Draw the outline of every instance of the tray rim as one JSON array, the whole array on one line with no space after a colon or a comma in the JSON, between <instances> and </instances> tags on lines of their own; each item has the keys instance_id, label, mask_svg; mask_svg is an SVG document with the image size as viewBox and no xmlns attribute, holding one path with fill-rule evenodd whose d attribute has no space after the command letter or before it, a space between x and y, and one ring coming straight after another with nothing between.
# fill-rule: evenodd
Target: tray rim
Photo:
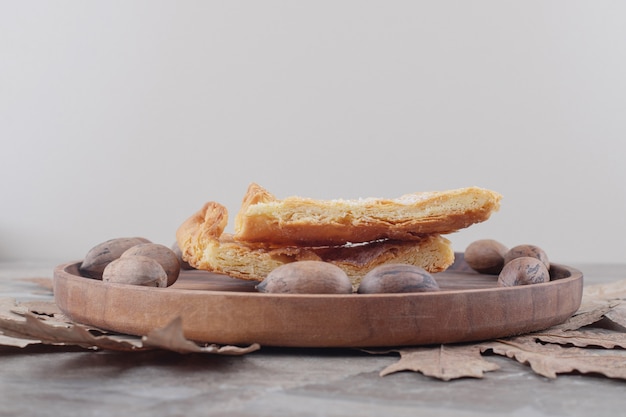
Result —
<instances>
[{"instance_id":1,"label":"tray rim","mask_svg":"<svg viewBox=\"0 0 626 417\"><path fill-rule=\"evenodd\" d=\"M55 278L57 274L67 274L78 279L85 279L90 280L92 285L98 285L121 288L138 288L143 291L158 292L166 291L170 292L191 293L204 293L210 295L221 295L228 294L237 295L248 297L256 297L269 299L278 298L276 299L285 298L337 299L358 297L363 299L370 298L381 298L434 297L441 294L446 295L456 292L468 293L475 292L510 291L514 291L518 292L528 286L504 287L477 288L459 289L443 289L433 292L396 293L374 294L301 294L279 293L263 293L252 291L230 291L175 288L170 287L164 288L144 287L127 284L109 282L105 283L99 280L91 278L79 276L67 271L70 268L77 267L81 261L71 261L71 262L60 264L55 267ZM583 274L581 270L577 268L556 263L551 263L552 268L556 268L570 273L570 276L553 279L547 282L533 285L534 287L539 286L547 286L562 285L564 281L575 281L579 279L583 280ZM438 273L432 274L436 277L439 274L445 274L446 270ZM494 282L498 277L494 276Z\"/></svg>"},{"instance_id":2,"label":"tray rim","mask_svg":"<svg viewBox=\"0 0 626 417\"><path fill-rule=\"evenodd\" d=\"M546 283L515 287L497 287L465 289L445 289L436 292L420 293L384 294L272 294L242 291L224 291L178 288L149 288L123 284L107 283L73 274L71 269L78 271L79 260L58 265L54 270L54 291L56 304L68 317L77 322L109 330L133 334L120 328L116 323L103 326L101 320L94 320L76 312L77 307L67 300L62 300L59 295L62 288L72 285L106 293L120 291L131 294L150 294L155 297L160 293L183 297L202 297L223 300L228 303L243 299L255 300L268 305L301 303L317 305L322 302L327 302L337 307L343 303L349 304L360 303L366 310L369 306L394 302L407 303L438 300L455 299L459 297L473 297L488 296L493 293L519 293L523 291L537 291L541 288L559 287L553 291L558 291L561 287L572 288L579 293L573 295L578 299L577 305L570 308L567 312L559 315L569 317L579 308L582 296L583 272L575 268L555 263L552 264L554 269L564 271L570 276L559 277ZM307 340L301 343L296 339L285 343L280 341L275 344L271 340L257 340L241 338L230 340L206 340L198 335L197 329L186 328L184 333L196 341L228 344L259 343L263 345L303 347L364 347L408 345L405 342L397 343L394 339L384 343L374 341L361 343L353 341L344 343L340 340L323 341ZM415 338L415 343L407 343L411 345L419 345L435 343L449 343L471 341L473 338L466 335L456 340L443 339L435 340ZM507 332L496 332L498 337L507 337ZM542 325L531 331L545 329ZM538 321L550 321L549 317Z\"/></svg>"}]
</instances>

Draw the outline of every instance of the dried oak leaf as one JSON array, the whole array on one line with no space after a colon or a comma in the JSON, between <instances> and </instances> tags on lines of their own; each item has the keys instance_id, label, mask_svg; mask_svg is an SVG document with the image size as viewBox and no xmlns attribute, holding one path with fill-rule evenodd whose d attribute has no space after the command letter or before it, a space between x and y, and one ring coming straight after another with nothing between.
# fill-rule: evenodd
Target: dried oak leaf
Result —
<instances>
[{"instance_id":1,"label":"dried oak leaf","mask_svg":"<svg viewBox=\"0 0 626 417\"><path fill-rule=\"evenodd\" d=\"M380 352L370 351L370 353L383 353L396 352L400 354L400 360L381 371L379 376L384 376L401 371L411 371L420 372L425 375L446 381L465 377L482 378L485 372L493 371L500 368L497 364L487 361L482 358L479 346L475 345L441 345L437 347L410 348Z\"/></svg>"},{"instance_id":2,"label":"dried oak leaf","mask_svg":"<svg viewBox=\"0 0 626 417\"><path fill-rule=\"evenodd\" d=\"M29 312L38 316L52 318L57 321L63 321L68 322L70 321L62 312L54 302L41 300L35 300L33 301L20 301L19 304L16 304L12 311L18 314L22 315Z\"/></svg>"},{"instance_id":3,"label":"dried oak leaf","mask_svg":"<svg viewBox=\"0 0 626 417\"><path fill-rule=\"evenodd\" d=\"M621 299L626 300L626 280L621 280L610 283L589 285L584 287L583 292L583 306L587 300L599 299L602 300Z\"/></svg>"},{"instance_id":4,"label":"dried oak leaf","mask_svg":"<svg viewBox=\"0 0 626 417\"><path fill-rule=\"evenodd\" d=\"M481 343L480 348L482 352L492 351L493 353L514 359L523 364L528 364L535 373L552 379L556 378L557 374L577 372L584 374L592 373L599 374L612 378L626 379L626 351L618 350L608 350L585 349L574 347L564 347L554 344L539 344L533 336L521 336L519 337Z\"/></svg>"},{"instance_id":5,"label":"dried oak leaf","mask_svg":"<svg viewBox=\"0 0 626 417\"><path fill-rule=\"evenodd\" d=\"M215 344L210 344L205 346L201 346L196 343L185 338L183 333L182 318L178 317L161 329L157 329L152 331L142 338L143 345L158 348L165 349L181 353L212 353L226 355L242 355L260 349L260 345L256 343L246 347L228 346L219 346Z\"/></svg>"},{"instance_id":6,"label":"dried oak leaf","mask_svg":"<svg viewBox=\"0 0 626 417\"><path fill-rule=\"evenodd\" d=\"M614 324L620 327L626 331L626 303L621 303L615 306L608 311L604 316Z\"/></svg>"},{"instance_id":7,"label":"dried oak leaf","mask_svg":"<svg viewBox=\"0 0 626 417\"><path fill-rule=\"evenodd\" d=\"M615 315L615 321L622 325L622 327L626 327L626 320L624 317L626 314L626 306L619 304L625 304L626 298L626 280L623 280L606 284L597 284L584 287L581 305L577 312L577 314L599 309L608 305L610 310L616 310L609 315ZM621 314L616 314L616 312L621 312Z\"/></svg>"},{"instance_id":8,"label":"dried oak leaf","mask_svg":"<svg viewBox=\"0 0 626 417\"><path fill-rule=\"evenodd\" d=\"M184 338L181 319L176 319L162 329L155 330L145 337L118 334L72 322L66 318L53 302L39 301L18 303L13 299L3 297L0 301L0 345L23 347L29 344L39 343L55 345L77 345L85 348L121 351L138 351L159 348L184 353L197 352L224 355L242 355L259 349L260 345L254 344L246 347L209 345L201 346Z\"/></svg>"},{"instance_id":9,"label":"dried oak leaf","mask_svg":"<svg viewBox=\"0 0 626 417\"><path fill-rule=\"evenodd\" d=\"M573 317L558 327L564 330L575 330L581 327L598 322L602 319L608 320L614 327L621 328L621 330L626 331L626 279L612 283L591 285L583 289L583 295L580 307Z\"/></svg>"},{"instance_id":10,"label":"dried oak leaf","mask_svg":"<svg viewBox=\"0 0 626 417\"><path fill-rule=\"evenodd\" d=\"M514 338L481 342L460 346L460 352L467 350L478 371L463 369L472 366L465 363L458 365L446 355L459 345L445 345L433 347L405 348L384 352L369 352L374 353L399 352L401 357L399 361L382 371L381 376L404 370L411 370L444 380L467 376L482 377L480 353L490 351L530 365L532 370L541 375L554 379L557 374L574 372L603 374L608 377L626 379L626 352L613 349L618 348L626 349L626 280L614 283L597 285L586 287L583 291L583 299L580 307L574 315L564 322L549 329ZM491 369L486 365L484 371L497 370L497 365ZM612 350L589 349L589 347L599 347ZM608 320L610 325L605 328L598 328L606 325ZM474 348L479 348L479 354L475 353Z\"/></svg>"},{"instance_id":11,"label":"dried oak leaf","mask_svg":"<svg viewBox=\"0 0 626 417\"><path fill-rule=\"evenodd\" d=\"M621 348L626 349L626 333L613 331L612 330L597 328L591 328L583 330L575 330L567 331L553 330L549 329L544 332L533 333L528 337L532 337L544 343L550 343L564 345L572 345L578 347L600 347L608 349Z\"/></svg>"},{"instance_id":12,"label":"dried oak leaf","mask_svg":"<svg viewBox=\"0 0 626 417\"><path fill-rule=\"evenodd\" d=\"M600 321L615 307L620 303L615 301L613 302L598 303L591 306L589 304L587 309L579 309L577 312L564 322L558 325L551 327L551 330L559 330L564 331L577 330L583 327L591 325Z\"/></svg>"},{"instance_id":13,"label":"dried oak leaf","mask_svg":"<svg viewBox=\"0 0 626 417\"><path fill-rule=\"evenodd\" d=\"M55 320L53 317L45 315L39 316L12 300L2 299L0 303L0 332L6 337L38 341L43 344L60 345L75 345L87 348L96 348L126 351L141 349L141 344L127 340L120 340L113 337L93 335L87 327L78 324Z\"/></svg>"},{"instance_id":14,"label":"dried oak leaf","mask_svg":"<svg viewBox=\"0 0 626 417\"><path fill-rule=\"evenodd\" d=\"M30 339L25 339L16 337L12 337L0 334L0 346L7 346L23 348L29 345L39 343L39 341Z\"/></svg>"}]
</instances>

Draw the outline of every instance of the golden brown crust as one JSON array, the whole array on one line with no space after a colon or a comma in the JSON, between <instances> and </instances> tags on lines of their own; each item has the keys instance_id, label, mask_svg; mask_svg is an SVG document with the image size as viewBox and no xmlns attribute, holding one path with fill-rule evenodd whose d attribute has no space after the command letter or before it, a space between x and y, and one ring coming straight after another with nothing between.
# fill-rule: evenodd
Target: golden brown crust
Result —
<instances>
[{"instance_id":1,"label":"golden brown crust","mask_svg":"<svg viewBox=\"0 0 626 417\"><path fill-rule=\"evenodd\" d=\"M353 200L318 200L294 196L280 200L254 182L249 187L236 218L234 240L251 243L262 242L275 245L334 246L349 243L368 242L382 239L403 240L421 240L425 235L451 233L486 220L499 209L501 197L498 193L478 187L470 187L453 190L407 194L395 199L372 198Z\"/></svg>"},{"instance_id":2,"label":"golden brown crust","mask_svg":"<svg viewBox=\"0 0 626 417\"><path fill-rule=\"evenodd\" d=\"M184 261L193 258L197 262L208 243L219 238L223 233L228 221L228 213L226 208L221 204L214 202L207 202L201 209L186 220L176 231L176 238L178 246L181 251L181 256Z\"/></svg>"},{"instance_id":3,"label":"golden brown crust","mask_svg":"<svg viewBox=\"0 0 626 417\"><path fill-rule=\"evenodd\" d=\"M302 260L320 260L335 264L346 272L356 287L362 276L378 265L391 262L417 265L433 273L445 270L454 260L454 254L449 241L443 237L436 234L425 236L419 241L377 241L364 244L333 247L273 247L236 242L231 235L223 232L227 221L227 209L216 202L210 202L184 222L177 231L176 237L184 260L195 268L225 274L241 279L261 281L275 268L286 263Z\"/></svg>"}]
</instances>

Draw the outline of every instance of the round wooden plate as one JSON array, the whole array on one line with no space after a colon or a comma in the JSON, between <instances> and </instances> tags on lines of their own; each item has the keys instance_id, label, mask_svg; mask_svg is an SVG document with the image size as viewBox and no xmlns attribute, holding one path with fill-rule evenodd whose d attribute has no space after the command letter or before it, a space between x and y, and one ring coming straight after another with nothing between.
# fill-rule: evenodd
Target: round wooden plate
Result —
<instances>
[{"instance_id":1,"label":"round wooden plate","mask_svg":"<svg viewBox=\"0 0 626 417\"><path fill-rule=\"evenodd\" d=\"M152 288L120 284L110 284L80 276L78 270L79 262L60 265L54 270L54 297L59 308L74 321L112 331L143 336L152 330L164 327L177 317L181 318L185 338L201 342L235 345L259 344L269 346L296 347L375 347L410 346L488 340L541 330L563 322L579 309L582 295L583 273L573 268L557 264L551 267L551 281L547 283L505 288L496 287L497 276L474 273L468 268L461 254L457 254L457 260L448 270L434 275L441 288L439 292L401 294L347 295L268 294L255 292L254 283L199 271L183 271L175 284L167 288Z\"/></svg>"}]
</instances>

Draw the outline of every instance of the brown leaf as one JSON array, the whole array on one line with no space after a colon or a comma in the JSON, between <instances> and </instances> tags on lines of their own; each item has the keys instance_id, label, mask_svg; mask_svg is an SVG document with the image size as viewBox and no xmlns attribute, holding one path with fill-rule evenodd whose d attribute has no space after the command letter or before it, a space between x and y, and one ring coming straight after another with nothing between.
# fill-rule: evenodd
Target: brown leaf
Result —
<instances>
[{"instance_id":1,"label":"brown leaf","mask_svg":"<svg viewBox=\"0 0 626 417\"><path fill-rule=\"evenodd\" d=\"M0 317L5 318L9 318L18 319L21 315L27 311L27 309L20 308L14 298L4 297L0 297Z\"/></svg>"},{"instance_id":2,"label":"brown leaf","mask_svg":"<svg viewBox=\"0 0 626 417\"><path fill-rule=\"evenodd\" d=\"M583 293L580 307L574 316L600 309L608 306L611 309L619 304L624 300L626 300L626 280L624 280L606 284L597 284L583 287Z\"/></svg>"},{"instance_id":3,"label":"brown leaf","mask_svg":"<svg viewBox=\"0 0 626 417\"><path fill-rule=\"evenodd\" d=\"M253 344L247 347L225 346L220 346L213 344L205 346L200 346L184 337L182 325L182 320L179 316L163 328L151 331L150 333L142 338L143 345L158 348L165 349L181 353L210 353L228 355L242 355L259 349L261 347L257 344Z\"/></svg>"},{"instance_id":4,"label":"brown leaf","mask_svg":"<svg viewBox=\"0 0 626 417\"><path fill-rule=\"evenodd\" d=\"M589 300L598 299L603 300L622 299L626 299L626 280L621 280L615 282L585 286L583 290L583 304Z\"/></svg>"},{"instance_id":5,"label":"brown leaf","mask_svg":"<svg viewBox=\"0 0 626 417\"><path fill-rule=\"evenodd\" d=\"M475 345L442 345L436 348L429 347L419 348L409 348L397 350L400 355L400 360L381 371L379 375L384 376L396 372L408 370L417 372L446 381L459 378L467 377L482 378L485 372L497 370L499 366L482 358L479 347Z\"/></svg>"},{"instance_id":6,"label":"brown leaf","mask_svg":"<svg viewBox=\"0 0 626 417\"><path fill-rule=\"evenodd\" d=\"M605 315L605 317L615 324L619 326L623 329L626 329L626 303L621 303L614 307L609 311Z\"/></svg>"},{"instance_id":7,"label":"brown leaf","mask_svg":"<svg viewBox=\"0 0 626 417\"><path fill-rule=\"evenodd\" d=\"M622 348L626 349L626 333L603 329L597 329L562 331L556 330L537 333L533 333L531 336L545 343L551 343L563 345L571 345L579 347L602 347L607 349Z\"/></svg>"},{"instance_id":8,"label":"brown leaf","mask_svg":"<svg viewBox=\"0 0 626 417\"><path fill-rule=\"evenodd\" d=\"M575 314L563 323L546 330L515 338L462 345L469 350L478 347L481 353L490 351L530 365L532 370L541 375L554 379L557 374L574 372L602 374L609 377L626 379L626 352L607 349L626 348L626 280L615 283L592 286L584 289L583 298L580 308ZM464 374L462 370L455 370L456 364L452 361L444 361L444 366L437 365L446 350L451 349L456 345L390 350L386 352L400 352L401 359L381 372L381 376L403 370L411 370L446 380L453 379L452 375L471 376ZM600 347L608 350L589 348Z\"/></svg>"},{"instance_id":9,"label":"brown leaf","mask_svg":"<svg viewBox=\"0 0 626 417\"><path fill-rule=\"evenodd\" d=\"M61 311L55 303L51 301L44 301L39 300L35 301L23 301L18 304L14 310L14 312L18 313L27 311L36 315L48 316L56 318L61 317L65 317Z\"/></svg>"},{"instance_id":10,"label":"brown leaf","mask_svg":"<svg viewBox=\"0 0 626 417\"><path fill-rule=\"evenodd\" d=\"M0 333L0 346L9 346L23 348L29 345L38 343L40 342L35 340L29 339L24 339L13 337L7 336Z\"/></svg>"},{"instance_id":11,"label":"brown leaf","mask_svg":"<svg viewBox=\"0 0 626 417\"><path fill-rule=\"evenodd\" d=\"M75 345L87 348L97 348L122 351L131 351L141 349L141 344L127 340L119 340L105 336L93 336L86 327L76 324L60 323L53 320L42 320L33 314L28 312L18 319L12 319L5 317L0 317L0 330L6 336L16 338L37 340L45 344L68 345Z\"/></svg>"},{"instance_id":12,"label":"brown leaf","mask_svg":"<svg viewBox=\"0 0 626 417\"><path fill-rule=\"evenodd\" d=\"M603 317L615 307L619 303L613 302L608 302L604 303L599 303L589 307L588 309L583 310L579 310L571 317L561 324L553 326L550 330L576 330L581 328L598 322L603 319Z\"/></svg>"},{"instance_id":13,"label":"brown leaf","mask_svg":"<svg viewBox=\"0 0 626 417\"><path fill-rule=\"evenodd\" d=\"M210 345L200 346L195 343L184 338L180 320L175 320L163 329L155 330L143 339L138 336L116 334L108 331L70 322L52 302L40 301L17 303L14 299L0 298L0 345L23 347L29 344L40 343L58 345L75 345L92 349L100 349L120 351L138 351L157 348L166 349L186 353L190 352L211 353L223 355L241 355L261 348L257 343L246 347Z\"/></svg>"},{"instance_id":14,"label":"brown leaf","mask_svg":"<svg viewBox=\"0 0 626 417\"><path fill-rule=\"evenodd\" d=\"M521 337L482 343L480 347L482 352L491 351L496 354L505 356L514 359L523 364L528 364L535 373L550 378L556 378L557 374L579 372L584 374L591 373L601 374L611 378L626 379L626 351L618 350L606 351L573 347L565 348L559 345L551 344L541 344L536 342L533 336L522 336Z\"/></svg>"}]
</instances>

